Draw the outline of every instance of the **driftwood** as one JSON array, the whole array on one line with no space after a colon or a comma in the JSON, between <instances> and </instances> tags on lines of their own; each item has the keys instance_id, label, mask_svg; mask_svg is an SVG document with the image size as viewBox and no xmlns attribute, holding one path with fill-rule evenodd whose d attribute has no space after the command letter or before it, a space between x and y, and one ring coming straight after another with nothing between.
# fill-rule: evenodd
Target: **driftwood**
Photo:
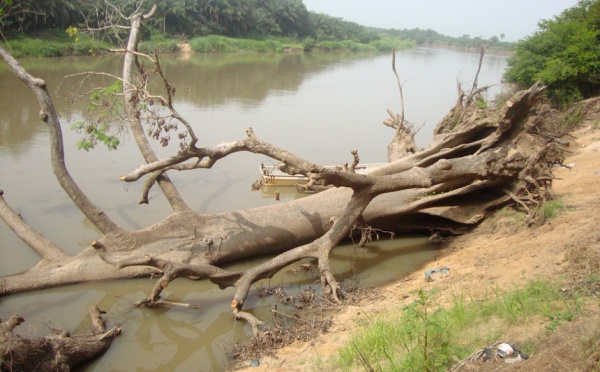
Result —
<instances>
[{"instance_id":1,"label":"driftwood","mask_svg":"<svg viewBox=\"0 0 600 372\"><path fill-rule=\"evenodd\" d=\"M54 329L51 335L44 337L26 338L20 336L13 331L25 321L22 317L15 315L5 322L0 321L0 370L5 371L67 371L82 363L96 358L103 354L110 346L115 337L120 334L122 328L118 326L106 331L105 323L101 316L103 312L96 306L91 306L89 310L91 318L91 333L86 335L71 335L66 331Z\"/></svg>"}]
</instances>

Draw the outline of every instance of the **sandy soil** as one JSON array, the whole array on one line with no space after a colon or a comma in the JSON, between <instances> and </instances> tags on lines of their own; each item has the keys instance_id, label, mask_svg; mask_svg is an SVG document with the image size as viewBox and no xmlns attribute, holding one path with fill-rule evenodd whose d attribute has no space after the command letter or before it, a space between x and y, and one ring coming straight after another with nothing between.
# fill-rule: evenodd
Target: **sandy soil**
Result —
<instances>
[{"instance_id":1,"label":"sandy soil","mask_svg":"<svg viewBox=\"0 0 600 372\"><path fill-rule=\"evenodd\" d=\"M178 44L179 52L179 59L185 61L189 60L192 56L193 52L188 42L184 43Z\"/></svg>"},{"instance_id":2,"label":"sandy soil","mask_svg":"<svg viewBox=\"0 0 600 372\"><path fill-rule=\"evenodd\" d=\"M358 320L408 303L414 299L413 291L420 288L426 289L439 288L438 296L442 303L450 299L453 293L464 291L476 297L492 287L511 289L533 278L548 278L552 280L568 280L568 252L572 247L587 245L600 251L600 143L600 100L571 139L568 149L572 152L563 163L573 165L572 169L556 168L553 189L555 196L562 201L564 206L557 217L536 228L526 228L516 213L499 212L494 216L485 220L473 233L457 238L441 251L440 258L410 276L388 286L374 290L374 295L357 306L341 307L334 317L334 324L328 333L311 342L297 342L278 351L275 357L263 357L260 361L260 366L247 368L252 371L310 371L328 368L328 360L336 356L338 351L345 346L356 328ZM536 363L536 354L520 367L532 370L574 370L567 360L556 362L557 352L550 358L542 359L541 352ZM533 328L518 328L506 331L505 337L510 340L529 339L539 333L542 338L542 328L538 325ZM430 282L424 281L424 271L444 266L450 267L450 275ZM588 319L600 320L598 307L589 309ZM587 328L584 323L579 325L581 332ZM489 366L485 370L505 369ZM549 360L548 368L542 366ZM576 323L568 326L578 327ZM565 342L565 335L560 338Z\"/></svg>"}]
</instances>

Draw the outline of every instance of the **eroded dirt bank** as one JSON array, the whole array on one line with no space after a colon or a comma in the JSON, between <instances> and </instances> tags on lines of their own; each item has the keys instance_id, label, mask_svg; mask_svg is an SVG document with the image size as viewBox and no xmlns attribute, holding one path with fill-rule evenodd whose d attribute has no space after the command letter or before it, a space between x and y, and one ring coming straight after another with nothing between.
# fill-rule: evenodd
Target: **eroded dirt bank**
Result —
<instances>
[{"instance_id":1,"label":"eroded dirt bank","mask_svg":"<svg viewBox=\"0 0 600 372\"><path fill-rule=\"evenodd\" d=\"M441 251L440 258L404 279L373 291L373 295L356 306L341 307L333 319L333 325L327 333L310 342L298 342L277 351L275 357L261 357L259 366L241 368L253 371L307 371L333 369L330 362L348 342L360 319L397 308L414 300L414 290L440 288L436 296L441 303L449 302L454 294L464 292L474 297L481 296L491 288L511 289L522 285L528 280L539 278L563 284L568 287L574 280L569 259L574 249L586 248L600 253L600 100L596 100L579 129L573 133L574 138L569 138L568 154L564 164L571 164L571 168L556 168L553 188L554 196L563 203L558 215L537 228L527 228L519 214L505 210L486 220L470 234L457 238ZM523 364L520 369L562 371L581 370L581 355L571 348L585 333L600 326L600 306L586 306L580 317L552 334L545 333L542 324L530 324L504 330L503 338L517 341L534 340L548 344ZM451 275L426 283L423 272L445 266L449 267ZM490 365L485 370L503 370L517 366Z\"/></svg>"}]
</instances>

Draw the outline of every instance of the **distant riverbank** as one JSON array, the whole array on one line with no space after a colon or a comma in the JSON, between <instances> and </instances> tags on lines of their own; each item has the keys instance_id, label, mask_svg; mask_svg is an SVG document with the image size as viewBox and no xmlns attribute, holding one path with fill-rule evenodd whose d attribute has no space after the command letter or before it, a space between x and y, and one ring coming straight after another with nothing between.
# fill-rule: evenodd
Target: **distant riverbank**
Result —
<instances>
[{"instance_id":1,"label":"distant riverbank","mask_svg":"<svg viewBox=\"0 0 600 372\"><path fill-rule=\"evenodd\" d=\"M170 53L180 51L179 45L189 44L189 50L198 53L228 53L245 52L268 53L299 52L328 52L332 51L363 52L372 51L372 52L408 49L417 47L414 42L394 39L384 39L373 41L367 44L359 43L351 40L337 41L318 41L312 38L307 38L300 40L292 38L242 39L213 35L193 38L190 41L170 38L159 35L139 43L139 52L148 53ZM38 35L28 36L20 36L0 43L6 49L15 57L51 57L74 56L92 56L108 52L116 46L104 41L98 40L85 35L70 35L61 30L52 30Z\"/></svg>"},{"instance_id":2,"label":"distant riverbank","mask_svg":"<svg viewBox=\"0 0 600 372\"><path fill-rule=\"evenodd\" d=\"M460 52L473 53L479 53L481 46L468 46L452 45L440 43L430 43L428 44L418 45L420 47L451 50ZM488 45L483 45L486 55L490 55L509 56L513 55L513 50L502 47L496 47Z\"/></svg>"}]
</instances>

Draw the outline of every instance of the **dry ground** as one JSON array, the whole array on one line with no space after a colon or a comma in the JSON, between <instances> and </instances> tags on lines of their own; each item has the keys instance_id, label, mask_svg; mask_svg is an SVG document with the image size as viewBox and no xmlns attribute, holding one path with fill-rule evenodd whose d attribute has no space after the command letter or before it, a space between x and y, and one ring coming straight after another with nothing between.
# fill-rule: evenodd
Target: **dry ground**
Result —
<instances>
[{"instance_id":1,"label":"dry ground","mask_svg":"<svg viewBox=\"0 0 600 372\"><path fill-rule=\"evenodd\" d=\"M491 218L486 219L473 233L454 239L442 252L441 258L400 281L375 290L373 295L359 305L340 308L333 318L333 325L329 332L310 342L297 342L278 351L275 357L262 357L259 367L245 367L252 371L314 371L326 369L334 370L331 361L346 344L355 330L358 320L408 303L414 299L413 290L438 288L439 302L449 301L454 293L465 292L477 298L492 288L512 289L532 279L539 278L561 283L567 291L577 279L572 274L582 270L595 271L598 267L576 268L574 252L582 253L582 248L600 255L600 100L595 105L571 140L568 149L572 152L565 160L564 164L574 164L572 169L556 168L553 193L564 204L557 217L536 228L523 227L522 217L515 213L501 211ZM600 305L592 303L585 307L583 315L550 333L545 331L543 325L535 322L504 330L502 336L506 340L537 343L536 352L526 361L513 365L491 364L475 366L476 370L580 371L592 370L581 353L581 340L596 335L600 351ZM451 275L428 283L424 279L423 271L444 266L450 267Z\"/></svg>"}]
</instances>

